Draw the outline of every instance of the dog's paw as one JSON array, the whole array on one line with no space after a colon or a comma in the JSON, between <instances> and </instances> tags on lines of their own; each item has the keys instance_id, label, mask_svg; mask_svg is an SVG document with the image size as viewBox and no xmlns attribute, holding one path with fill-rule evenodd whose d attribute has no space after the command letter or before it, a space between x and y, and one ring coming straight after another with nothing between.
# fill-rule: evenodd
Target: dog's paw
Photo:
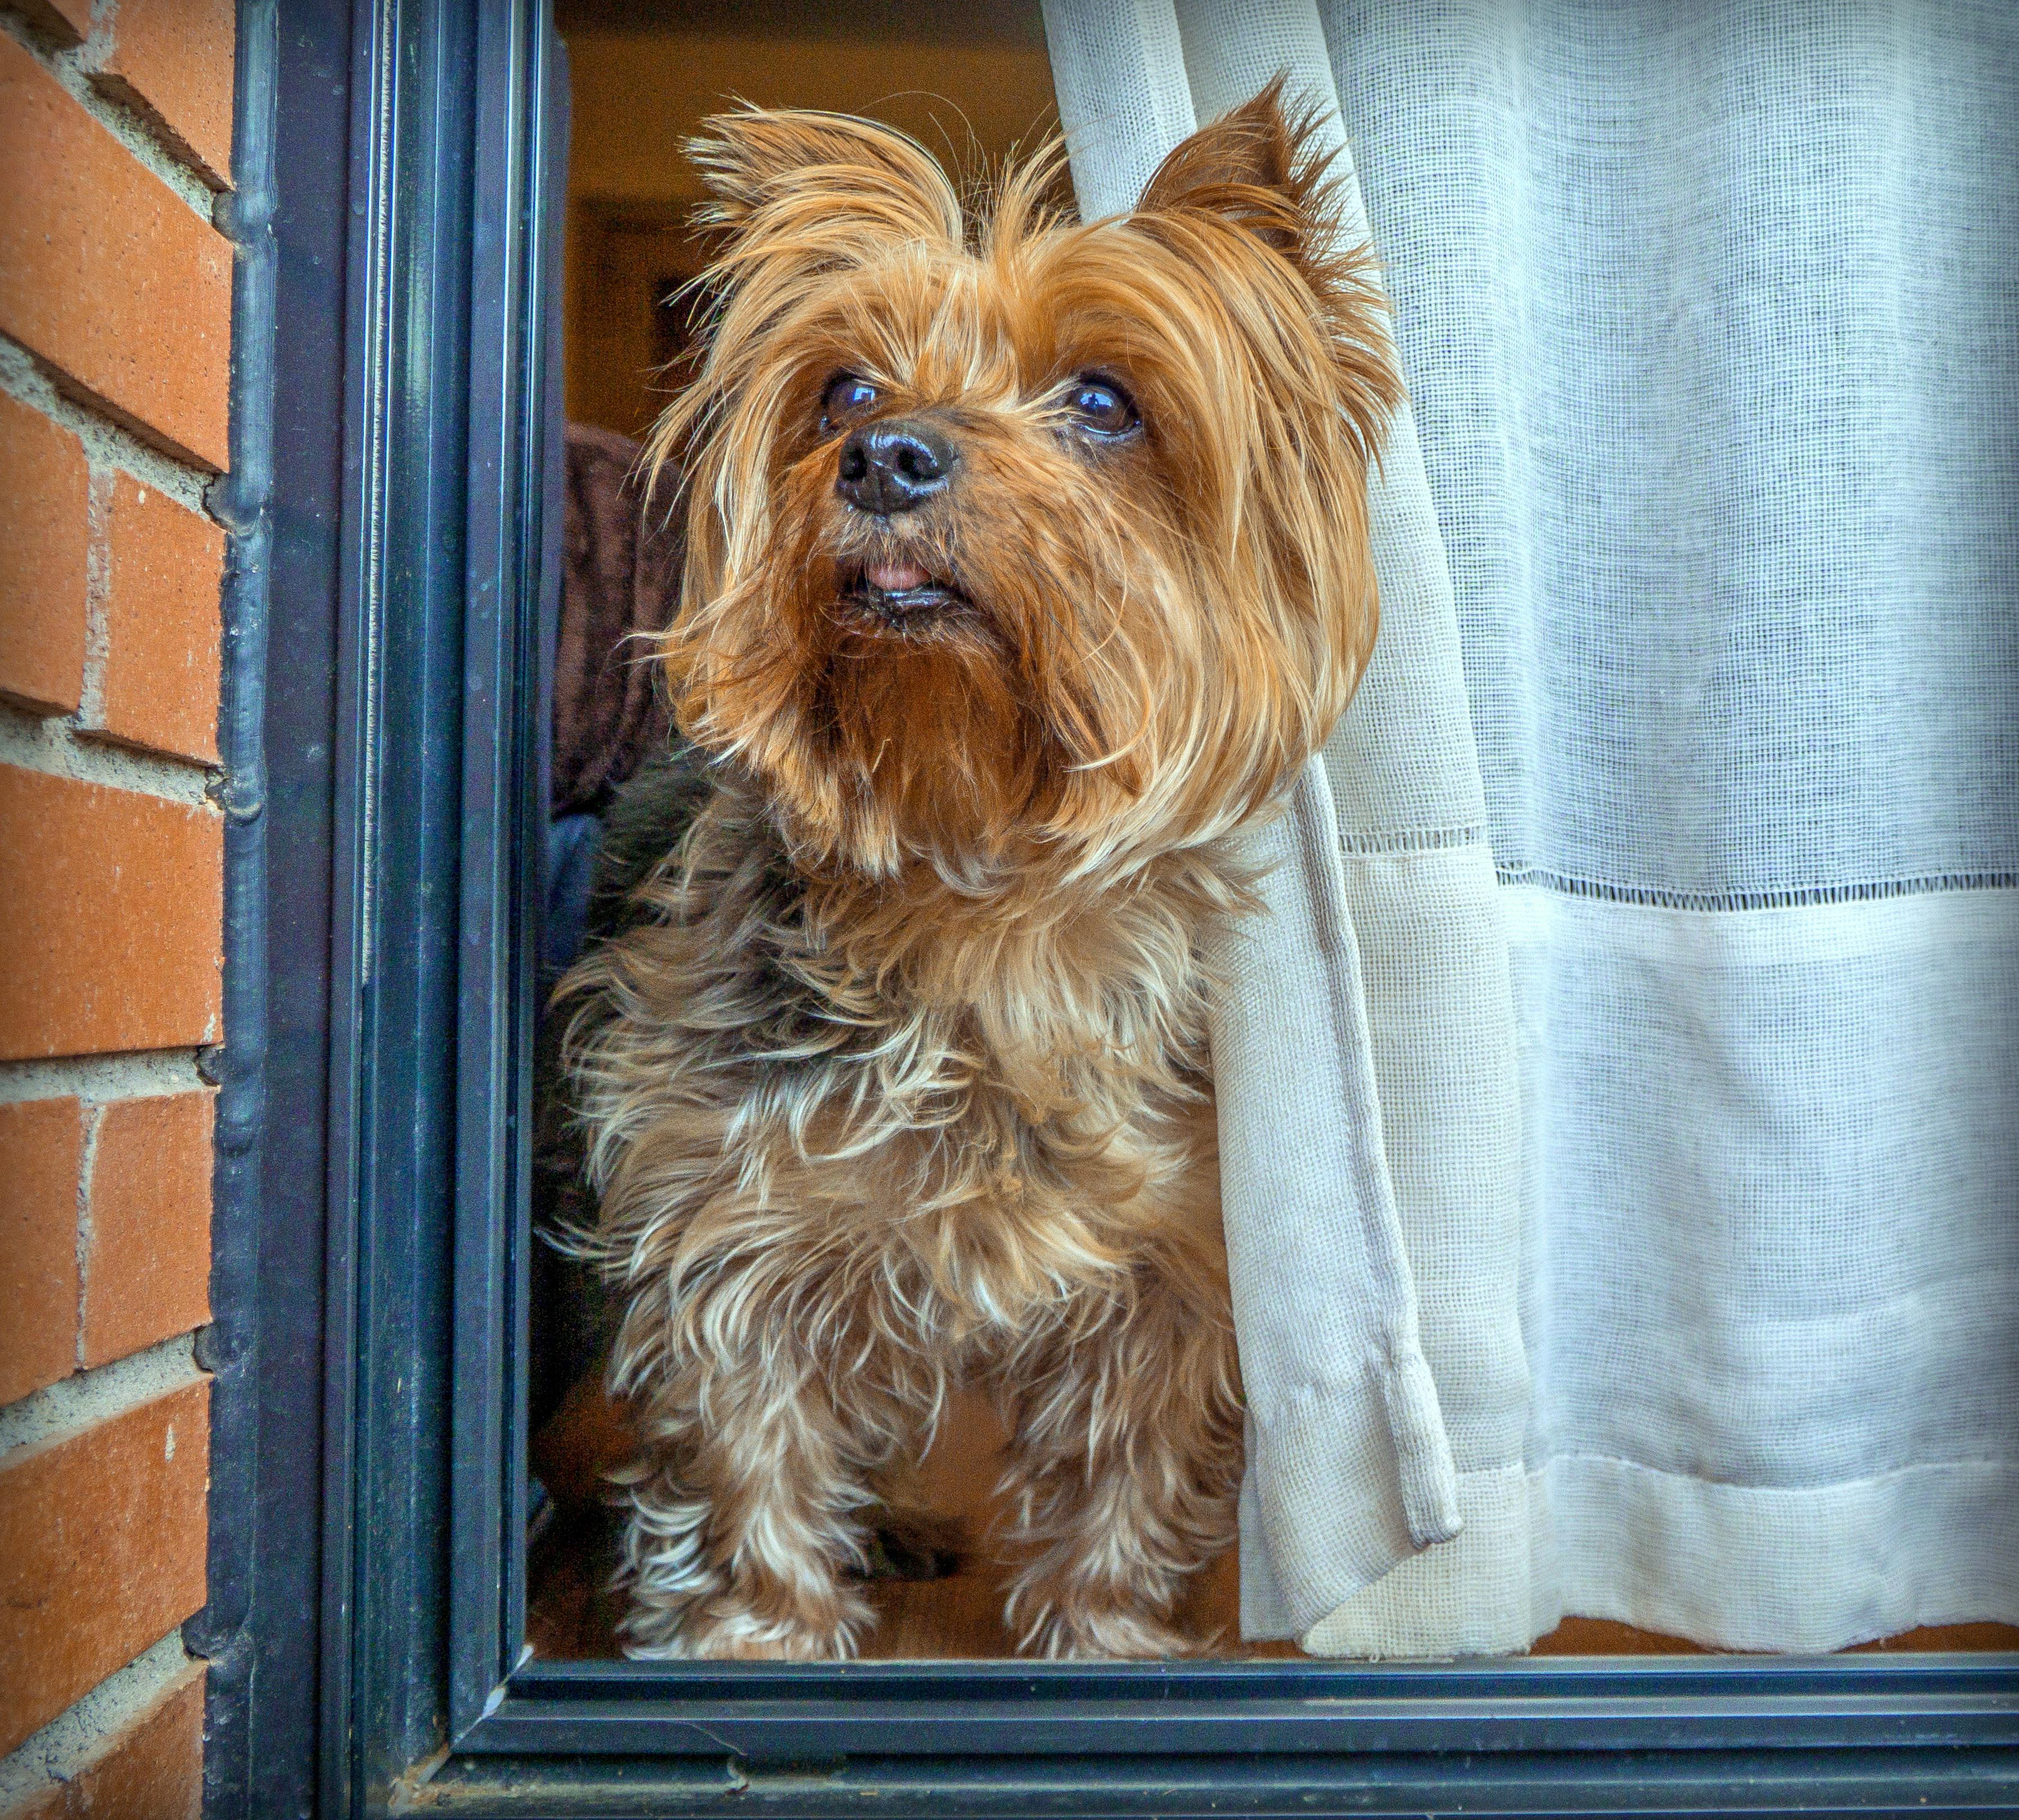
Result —
<instances>
[{"instance_id":1,"label":"dog's paw","mask_svg":"<svg viewBox=\"0 0 2019 1820\"><path fill-rule=\"evenodd\" d=\"M745 1610L690 1608L683 1612L649 1611L634 1607L622 1625L625 1653L636 1659L811 1662L848 1659L856 1655L859 1634L867 1626L868 1612L852 1610L836 1621L817 1625Z\"/></svg>"},{"instance_id":2,"label":"dog's paw","mask_svg":"<svg viewBox=\"0 0 2019 1820\"><path fill-rule=\"evenodd\" d=\"M1120 1609L1081 1610L1049 1612L1029 1632L1023 1645L1027 1652L1058 1660L1158 1660L1194 1657L1202 1653L1199 1642L1145 1612Z\"/></svg>"}]
</instances>

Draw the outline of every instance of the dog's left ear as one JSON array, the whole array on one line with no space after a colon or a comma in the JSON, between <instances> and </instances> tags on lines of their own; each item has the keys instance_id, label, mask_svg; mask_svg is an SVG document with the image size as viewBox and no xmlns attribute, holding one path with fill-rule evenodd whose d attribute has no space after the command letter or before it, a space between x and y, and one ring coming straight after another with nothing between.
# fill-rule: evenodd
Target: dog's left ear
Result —
<instances>
[{"instance_id":1,"label":"dog's left ear","mask_svg":"<svg viewBox=\"0 0 2019 1820\"><path fill-rule=\"evenodd\" d=\"M1344 243L1339 219L1340 200L1337 181L1328 174L1334 155L1317 144L1321 116L1315 106L1285 107L1285 78L1278 75L1256 97L1179 143L1153 173L1132 219L1140 230L1174 238L1205 223L1234 229L1287 259L1314 295L1328 329L1348 409L1366 442L1400 402L1402 390L1386 326L1387 310L1370 248Z\"/></svg>"},{"instance_id":2,"label":"dog's left ear","mask_svg":"<svg viewBox=\"0 0 2019 1820\"><path fill-rule=\"evenodd\" d=\"M1279 74L1256 97L1185 139L1167 155L1150 179L1136 210L1139 217L1178 213L1209 216L1241 227L1296 262L1317 233L1332 227L1332 191L1324 176L1331 156L1312 148L1318 118L1314 108L1289 114L1284 106L1285 77Z\"/></svg>"}]
</instances>

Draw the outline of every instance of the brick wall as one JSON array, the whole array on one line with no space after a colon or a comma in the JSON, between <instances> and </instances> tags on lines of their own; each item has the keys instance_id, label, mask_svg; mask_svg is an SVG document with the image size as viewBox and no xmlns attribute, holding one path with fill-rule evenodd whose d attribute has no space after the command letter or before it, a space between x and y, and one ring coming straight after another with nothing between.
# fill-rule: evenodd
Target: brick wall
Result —
<instances>
[{"instance_id":1,"label":"brick wall","mask_svg":"<svg viewBox=\"0 0 2019 1820\"><path fill-rule=\"evenodd\" d=\"M192 1336L208 1320L212 1106L203 1055L220 1041L222 839L216 774L223 535L204 510L206 483L226 467L232 251L211 217L230 173L234 17L224 0L0 0L0 1815L180 1820L200 1811L204 1668L183 1650L179 1628L205 1601L209 1395Z\"/></svg>"}]
</instances>

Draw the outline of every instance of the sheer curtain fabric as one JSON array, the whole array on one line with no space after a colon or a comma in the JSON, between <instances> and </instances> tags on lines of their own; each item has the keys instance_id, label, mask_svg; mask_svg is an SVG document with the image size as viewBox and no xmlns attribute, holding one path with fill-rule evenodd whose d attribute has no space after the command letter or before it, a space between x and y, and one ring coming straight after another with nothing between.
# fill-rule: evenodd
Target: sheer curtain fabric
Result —
<instances>
[{"instance_id":1,"label":"sheer curtain fabric","mask_svg":"<svg viewBox=\"0 0 2019 1820\"><path fill-rule=\"evenodd\" d=\"M1967 3L1473 5L1046 0L1054 73L1083 210L1124 209L1168 147L1282 71L1337 116L1390 292L1412 405L1386 448L1375 502L1383 633L1363 692L1325 756L1373 1094L1463 1528L1383 1572L1303 1576L1305 1586L1366 1581L1321 1615L1285 1594L1276 1559L1343 1560L1325 1525L1357 1503L1346 1486L1264 1518L1275 1469L1252 1456L1243 1543L1244 1627L1331 1653L1443 1654L1519 1649L1568 1613L1608 1617L1727 1648L1822 1649L1945 1620L2019 1618L2019 9ZM1298 1281L1310 1240L1278 1227L1250 1274ZM1238 1145L1227 1158L1230 1242L1252 1202Z\"/></svg>"}]
</instances>

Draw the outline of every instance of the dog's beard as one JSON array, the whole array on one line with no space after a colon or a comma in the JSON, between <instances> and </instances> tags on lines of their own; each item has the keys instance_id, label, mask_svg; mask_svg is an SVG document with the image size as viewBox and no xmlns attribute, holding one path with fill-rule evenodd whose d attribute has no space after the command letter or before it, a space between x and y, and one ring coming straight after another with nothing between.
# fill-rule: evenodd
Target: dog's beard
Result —
<instances>
[{"instance_id":1,"label":"dog's beard","mask_svg":"<svg viewBox=\"0 0 2019 1820\"><path fill-rule=\"evenodd\" d=\"M954 882L973 879L1006 862L1043 818L1056 789L1057 758L1014 630L938 554L838 553L817 537L783 540L768 560L717 604L701 662L703 711L691 728L705 743L731 752L762 778L790 844L805 857L883 876L923 860Z\"/></svg>"},{"instance_id":2,"label":"dog's beard","mask_svg":"<svg viewBox=\"0 0 2019 1820\"><path fill-rule=\"evenodd\" d=\"M1005 857L1017 836L1042 819L1047 739L1013 652L977 608L929 626L865 627L843 598L843 611L831 618L820 651L810 654L810 712L796 752L815 774L843 782L845 844L857 862L883 871L906 854L931 858L941 871L958 875ZM797 797L797 780L778 780Z\"/></svg>"}]
</instances>

